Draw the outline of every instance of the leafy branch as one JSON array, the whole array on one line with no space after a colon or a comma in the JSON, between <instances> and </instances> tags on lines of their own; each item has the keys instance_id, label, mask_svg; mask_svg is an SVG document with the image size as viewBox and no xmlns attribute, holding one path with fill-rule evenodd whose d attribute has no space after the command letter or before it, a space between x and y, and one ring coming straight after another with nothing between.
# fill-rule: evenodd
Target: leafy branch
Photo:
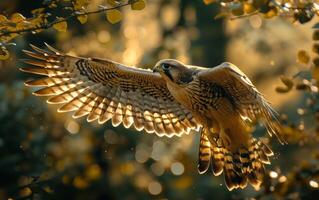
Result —
<instances>
[{"instance_id":1,"label":"leafy branch","mask_svg":"<svg viewBox=\"0 0 319 200\"><path fill-rule=\"evenodd\" d=\"M24 29L10 31L10 30L1 31L0 38L7 35L14 34L19 34L27 32L31 32L39 30L48 29L52 27L57 24L65 22L73 18L94 14L106 12L108 11L117 9L122 7L127 6L131 4L131 2L127 2L127 3L120 4L116 6L112 7L100 6L100 8L96 10L90 11L77 11L72 13L68 16L64 18L58 18L55 20L51 22L47 23L43 23L38 26L33 27Z\"/></svg>"},{"instance_id":2,"label":"leafy branch","mask_svg":"<svg viewBox=\"0 0 319 200\"><path fill-rule=\"evenodd\" d=\"M230 0L226 1L218 0L203 0L205 4L211 4L216 3L220 5L222 11L214 18L229 17L231 20L248 17L257 14L261 14L265 19L272 18L278 16L282 16L287 17L293 19L293 21L297 21L302 24L306 23L313 19L315 15L319 15L319 4L315 1L303 1L287 0L283 1L279 0L256 0L246 1Z\"/></svg>"},{"instance_id":3,"label":"leafy branch","mask_svg":"<svg viewBox=\"0 0 319 200\"><path fill-rule=\"evenodd\" d=\"M145 5L145 0L123 0L119 1L111 0L106 0L109 6L99 5L97 10L86 10L87 6L90 4L90 0L75 0L71 1L65 0L50 0L48 4L45 5L45 7L39 8L31 11L33 17L29 18L25 18L22 14L18 13L12 14L9 19L5 16L0 14L0 60L5 60L9 58L9 53L6 47L13 44L10 41L19 36L25 33L38 33L42 31L53 27L55 29L58 31L66 32L68 24L67 22L71 19L76 18L83 24L87 22L88 15L96 14L101 13L106 13L106 18L110 23L114 24L118 22L122 19L122 14L118 8L124 7L130 5L132 10L140 10L144 9ZM67 15L62 17L58 16L53 16L48 10L52 10L57 10L61 9L64 11L68 11L72 10L70 14L64 14ZM53 21L52 17L56 17Z\"/></svg>"}]
</instances>

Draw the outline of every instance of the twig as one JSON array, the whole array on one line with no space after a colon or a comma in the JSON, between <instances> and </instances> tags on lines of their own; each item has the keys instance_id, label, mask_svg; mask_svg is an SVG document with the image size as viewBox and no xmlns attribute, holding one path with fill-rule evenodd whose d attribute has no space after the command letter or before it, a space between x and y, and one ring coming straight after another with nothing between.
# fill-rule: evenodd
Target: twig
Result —
<instances>
[{"instance_id":1,"label":"twig","mask_svg":"<svg viewBox=\"0 0 319 200\"><path fill-rule=\"evenodd\" d=\"M255 15L259 13L259 10L257 10L255 11L247 14L236 16L231 17L230 20L235 20L236 19L243 18Z\"/></svg>"},{"instance_id":2,"label":"twig","mask_svg":"<svg viewBox=\"0 0 319 200\"><path fill-rule=\"evenodd\" d=\"M300 11L308 9L306 7L302 7L294 6L288 7L284 4L282 4L274 0L271 0L271 4L272 2L274 6L281 10L287 9L285 10L288 12L293 12L294 10L298 10ZM231 17L230 20L234 20L236 19L248 17L259 13L261 12L258 10L255 11L251 13ZM277 14L281 16L286 16L290 17L292 16L286 13L287 14L280 13L282 14Z\"/></svg>"},{"instance_id":3,"label":"twig","mask_svg":"<svg viewBox=\"0 0 319 200\"><path fill-rule=\"evenodd\" d=\"M0 38L11 34L20 34L26 32L31 32L43 29L48 29L52 27L54 25L63 22L65 22L73 18L85 15L95 14L105 12L111 10L117 9L131 4L131 3L129 0L128 2L114 6L115 7L100 7L100 9L91 11L84 12L80 11L76 11L74 12L70 15L64 18L60 18L53 21L49 23L34 27L24 29L9 31L5 31L0 34Z\"/></svg>"}]
</instances>

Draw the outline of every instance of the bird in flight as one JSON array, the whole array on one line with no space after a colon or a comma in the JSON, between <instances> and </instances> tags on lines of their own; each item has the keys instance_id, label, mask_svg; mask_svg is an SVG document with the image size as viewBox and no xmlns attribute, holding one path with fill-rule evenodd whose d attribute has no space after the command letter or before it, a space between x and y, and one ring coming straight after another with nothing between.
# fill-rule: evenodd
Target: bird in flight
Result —
<instances>
[{"instance_id":1,"label":"bird in flight","mask_svg":"<svg viewBox=\"0 0 319 200\"><path fill-rule=\"evenodd\" d=\"M96 120L101 124L110 120L115 127L122 123L125 128L129 128L133 126L136 130L168 137L187 135L193 130L200 132L200 140L198 166L198 170L200 174L204 173L211 167L213 174L217 176L224 173L226 186L229 190L244 188L250 183L257 191L262 184L265 173L264 164L270 164L269 157L273 155L272 150L260 140L252 136L251 125L258 121L263 123L270 135L275 135L282 144L283 140L280 135L281 126L277 119L277 114L263 96L254 86L241 70L231 63L224 63L212 68L205 68L187 65L172 59L165 59L158 62L154 67L153 71L131 67L112 61L103 59L78 57L67 55L47 45L47 51L31 45L33 51L24 50L24 53L32 58L23 61L33 66L20 68L23 72L46 76L38 79L25 82L26 86L43 88L33 93L37 96L50 96L46 102L53 104L63 104L57 112L67 112L74 111L73 117L78 118L86 115L89 122Z\"/></svg>"}]
</instances>

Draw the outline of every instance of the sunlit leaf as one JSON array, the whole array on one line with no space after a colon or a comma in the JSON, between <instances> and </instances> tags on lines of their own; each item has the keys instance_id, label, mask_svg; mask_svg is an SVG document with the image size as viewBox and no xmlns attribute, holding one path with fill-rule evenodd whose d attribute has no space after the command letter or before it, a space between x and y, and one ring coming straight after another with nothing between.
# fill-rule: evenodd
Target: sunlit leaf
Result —
<instances>
[{"instance_id":1,"label":"sunlit leaf","mask_svg":"<svg viewBox=\"0 0 319 200\"><path fill-rule=\"evenodd\" d=\"M44 12L45 8L37 8L39 9L35 9L30 12L34 15L36 15Z\"/></svg>"},{"instance_id":2,"label":"sunlit leaf","mask_svg":"<svg viewBox=\"0 0 319 200\"><path fill-rule=\"evenodd\" d=\"M230 15L226 12L221 12L217 14L214 18L215 19L219 19L224 18L229 16Z\"/></svg>"},{"instance_id":3,"label":"sunlit leaf","mask_svg":"<svg viewBox=\"0 0 319 200\"><path fill-rule=\"evenodd\" d=\"M240 3L235 3L233 4L232 4L228 7L231 9L231 13L236 16L239 16L244 14L244 9L242 4Z\"/></svg>"},{"instance_id":4,"label":"sunlit leaf","mask_svg":"<svg viewBox=\"0 0 319 200\"><path fill-rule=\"evenodd\" d=\"M276 7L272 7L268 12L264 14L264 17L267 18L271 18L277 16L278 11Z\"/></svg>"},{"instance_id":5,"label":"sunlit leaf","mask_svg":"<svg viewBox=\"0 0 319 200\"><path fill-rule=\"evenodd\" d=\"M122 13L118 10L114 9L115 10L110 10L106 12L106 17L109 22L113 24L118 23L120 20L121 22L122 17Z\"/></svg>"},{"instance_id":6,"label":"sunlit leaf","mask_svg":"<svg viewBox=\"0 0 319 200\"><path fill-rule=\"evenodd\" d=\"M133 10L141 10L145 8L145 0L139 0L131 4L132 11Z\"/></svg>"},{"instance_id":7,"label":"sunlit leaf","mask_svg":"<svg viewBox=\"0 0 319 200\"><path fill-rule=\"evenodd\" d=\"M297 59L298 57L298 62L305 64L308 64L310 60L310 57L306 51L302 50L301 49L298 53Z\"/></svg>"},{"instance_id":8,"label":"sunlit leaf","mask_svg":"<svg viewBox=\"0 0 319 200\"><path fill-rule=\"evenodd\" d=\"M14 33L10 34L9 34L1 37L1 41L4 42L8 42L18 36L18 34Z\"/></svg>"},{"instance_id":9,"label":"sunlit leaf","mask_svg":"<svg viewBox=\"0 0 319 200\"><path fill-rule=\"evenodd\" d=\"M3 15L0 15L0 23L3 22L4 22L8 21L7 17Z\"/></svg>"},{"instance_id":10,"label":"sunlit leaf","mask_svg":"<svg viewBox=\"0 0 319 200\"><path fill-rule=\"evenodd\" d=\"M76 1L72 1L74 6L75 11L76 10L78 10L82 9L88 5L89 1L87 0L74 0Z\"/></svg>"},{"instance_id":11,"label":"sunlit leaf","mask_svg":"<svg viewBox=\"0 0 319 200\"><path fill-rule=\"evenodd\" d=\"M37 17L35 17L27 21L29 22L33 25L35 26L40 25L44 23L47 23L47 19L45 17L44 19L44 14L41 14L37 15Z\"/></svg>"},{"instance_id":12,"label":"sunlit leaf","mask_svg":"<svg viewBox=\"0 0 319 200\"><path fill-rule=\"evenodd\" d=\"M66 32L67 30L67 22L63 21L61 22L60 22L56 24L52 25L54 26L52 27L58 31L62 32Z\"/></svg>"},{"instance_id":13,"label":"sunlit leaf","mask_svg":"<svg viewBox=\"0 0 319 200\"><path fill-rule=\"evenodd\" d=\"M113 6L115 6L119 4L119 2L115 0L107 0L107 4L108 3Z\"/></svg>"},{"instance_id":14,"label":"sunlit leaf","mask_svg":"<svg viewBox=\"0 0 319 200\"><path fill-rule=\"evenodd\" d=\"M82 16L78 16L77 18L80 22L81 24L85 24L87 22L88 16L86 15L80 15Z\"/></svg>"},{"instance_id":15,"label":"sunlit leaf","mask_svg":"<svg viewBox=\"0 0 319 200\"><path fill-rule=\"evenodd\" d=\"M256 9L252 4L248 3L244 3L244 7L243 8L245 13L249 14L254 12L255 10L256 12Z\"/></svg>"},{"instance_id":16,"label":"sunlit leaf","mask_svg":"<svg viewBox=\"0 0 319 200\"><path fill-rule=\"evenodd\" d=\"M216 0L203 0L203 1L206 5L216 2Z\"/></svg>"},{"instance_id":17,"label":"sunlit leaf","mask_svg":"<svg viewBox=\"0 0 319 200\"><path fill-rule=\"evenodd\" d=\"M11 17L12 18L10 18L12 22L17 23L22 22L26 19L22 14L18 13L14 13Z\"/></svg>"},{"instance_id":18,"label":"sunlit leaf","mask_svg":"<svg viewBox=\"0 0 319 200\"><path fill-rule=\"evenodd\" d=\"M10 55L6 48L5 47L1 47L0 50L0 60L7 60L8 59Z\"/></svg>"},{"instance_id":19,"label":"sunlit leaf","mask_svg":"<svg viewBox=\"0 0 319 200\"><path fill-rule=\"evenodd\" d=\"M49 8L56 8L58 5L55 3L51 3L49 6Z\"/></svg>"}]
</instances>

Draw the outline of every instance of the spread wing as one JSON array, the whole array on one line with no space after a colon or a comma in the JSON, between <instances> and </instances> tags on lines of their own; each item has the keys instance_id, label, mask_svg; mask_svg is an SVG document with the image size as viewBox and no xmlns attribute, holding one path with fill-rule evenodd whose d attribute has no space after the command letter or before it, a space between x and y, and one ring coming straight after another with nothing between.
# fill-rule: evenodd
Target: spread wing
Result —
<instances>
[{"instance_id":1,"label":"spread wing","mask_svg":"<svg viewBox=\"0 0 319 200\"><path fill-rule=\"evenodd\" d=\"M278 140L282 143L284 142L283 138L280 136L281 128L280 124L278 120L278 115L275 111L263 96L255 87L252 83L241 70L234 65L230 63L224 63L220 65L215 67L208 70L200 70L198 77L202 80L215 83L223 87L233 101L238 111L244 119L247 118L254 122L261 120L267 129L268 133L271 135L273 134L277 136Z\"/></svg>"},{"instance_id":2,"label":"spread wing","mask_svg":"<svg viewBox=\"0 0 319 200\"><path fill-rule=\"evenodd\" d=\"M172 96L168 90L164 81L159 74L152 73L150 70L146 70L129 67L112 61L93 58L83 58L66 55L58 51L47 45L49 51L45 51L35 46L31 45L34 51L23 51L33 59L24 60L25 63L32 65L32 67L25 67L20 69L24 72L47 76L43 78L29 81L25 83L28 86L42 87L43 88L33 93L38 96L51 96L46 102L53 104L63 104L58 111L63 112L75 111L72 117L77 118L87 115L87 120L90 121L98 120L101 124L111 119L114 126L117 126L122 123L127 129L133 125L138 130L144 130L149 133L155 133L160 136L166 136L171 137L175 135L179 136L184 133L189 133L190 130L197 128L197 124L191 113L177 102Z\"/></svg>"}]
</instances>

